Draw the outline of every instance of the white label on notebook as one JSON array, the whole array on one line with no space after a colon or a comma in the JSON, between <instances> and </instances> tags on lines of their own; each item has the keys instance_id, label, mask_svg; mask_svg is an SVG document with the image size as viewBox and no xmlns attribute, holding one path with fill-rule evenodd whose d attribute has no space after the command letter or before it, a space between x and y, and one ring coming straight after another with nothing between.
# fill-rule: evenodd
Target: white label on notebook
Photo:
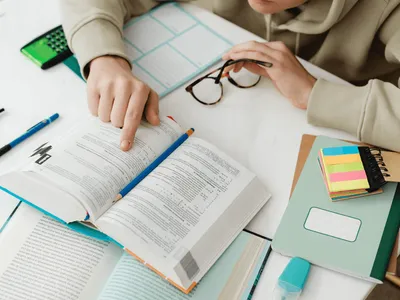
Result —
<instances>
[{"instance_id":1,"label":"white label on notebook","mask_svg":"<svg viewBox=\"0 0 400 300\"><path fill-rule=\"evenodd\" d=\"M337 238L351 242L354 242L356 239L362 222L358 219L333 212L313 207L310 211L304 225L305 228L311 231L319 233Z\"/></svg>"}]
</instances>

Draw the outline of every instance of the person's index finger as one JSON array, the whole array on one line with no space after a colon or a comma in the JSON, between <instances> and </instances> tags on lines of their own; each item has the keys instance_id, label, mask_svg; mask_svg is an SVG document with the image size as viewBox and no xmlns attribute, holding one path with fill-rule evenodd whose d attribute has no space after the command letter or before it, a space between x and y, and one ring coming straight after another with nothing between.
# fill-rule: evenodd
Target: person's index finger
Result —
<instances>
[{"instance_id":1,"label":"person's index finger","mask_svg":"<svg viewBox=\"0 0 400 300\"><path fill-rule=\"evenodd\" d=\"M145 105L147 101L149 94L149 89L141 89L139 90L135 90L132 94L130 98L127 110L124 121L124 125L122 129L121 138L121 149L125 151L129 150L133 146L134 137L139 126L143 115Z\"/></svg>"}]
</instances>

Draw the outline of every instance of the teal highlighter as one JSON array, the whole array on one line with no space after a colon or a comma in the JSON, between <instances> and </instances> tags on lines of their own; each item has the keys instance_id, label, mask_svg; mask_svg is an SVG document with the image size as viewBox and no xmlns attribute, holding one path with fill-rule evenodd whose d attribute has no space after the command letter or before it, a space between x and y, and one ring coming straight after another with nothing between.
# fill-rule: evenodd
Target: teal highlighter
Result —
<instances>
[{"instance_id":1,"label":"teal highlighter","mask_svg":"<svg viewBox=\"0 0 400 300\"><path fill-rule=\"evenodd\" d=\"M279 278L276 286L274 290L274 300L298 300L307 280L310 269L311 266L309 262L305 260L298 257L293 257L290 261L282 273Z\"/></svg>"}]
</instances>

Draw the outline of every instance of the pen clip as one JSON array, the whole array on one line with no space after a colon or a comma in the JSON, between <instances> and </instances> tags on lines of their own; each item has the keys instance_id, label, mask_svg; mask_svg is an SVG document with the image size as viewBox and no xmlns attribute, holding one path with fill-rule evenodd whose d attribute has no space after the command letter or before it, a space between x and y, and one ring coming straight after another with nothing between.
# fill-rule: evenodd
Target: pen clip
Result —
<instances>
[{"instance_id":1,"label":"pen clip","mask_svg":"<svg viewBox=\"0 0 400 300\"><path fill-rule=\"evenodd\" d=\"M28 129L26 131L28 132L40 124L45 122L45 120L43 120L39 122Z\"/></svg>"}]
</instances>

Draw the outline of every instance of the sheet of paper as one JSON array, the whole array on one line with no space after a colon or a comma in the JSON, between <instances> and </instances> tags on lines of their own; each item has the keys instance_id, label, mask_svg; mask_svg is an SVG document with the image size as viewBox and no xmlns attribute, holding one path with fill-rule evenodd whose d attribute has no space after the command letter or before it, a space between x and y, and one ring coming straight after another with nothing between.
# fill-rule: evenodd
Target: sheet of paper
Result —
<instances>
[{"instance_id":1,"label":"sheet of paper","mask_svg":"<svg viewBox=\"0 0 400 300\"><path fill-rule=\"evenodd\" d=\"M21 300L39 300L48 299L63 300L68 299L79 300L96 299L105 283L122 255L123 250L113 244L93 239L79 234L25 204L21 204L6 228L0 236L0 299Z\"/></svg>"},{"instance_id":2,"label":"sheet of paper","mask_svg":"<svg viewBox=\"0 0 400 300\"><path fill-rule=\"evenodd\" d=\"M144 260L152 263L154 267L177 263L185 258L190 259L190 250L217 220L254 178L253 174L203 140L191 137L162 163L126 196L103 215L96 223L99 228ZM194 264L186 270L189 278L193 278L200 270L201 266Z\"/></svg>"},{"instance_id":3,"label":"sheet of paper","mask_svg":"<svg viewBox=\"0 0 400 300\"><path fill-rule=\"evenodd\" d=\"M124 38L126 51L133 65L133 74L145 82L161 96L163 96L221 59L222 54L232 47L231 43L203 24L196 18L187 12L176 3L163 5L147 14L136 18L127 23L124 29Z\"/></svg>"},{"instance_id":4,"label":"sheet of paper","mask_svg":"<svg viewBox=\"0 0 400 300\"><path fill-rule=\"evenodd\" d=\"M0 190L0 234L6 225L9 220L10 217L19 204L19 201L14 197Z\"/></svg>"},{"instance_id":5,"label":"sheet of paper","mask_svg":"<svg viewBox=\"0 0 400 300\"><path fill-rule=\"evenodd\" d=\"M133 148L127 152L122 151L119 146L121 130L114 127L109 123L103 123L96 119L91 120L84 126L66 138L64 143L54 147L50 157L43 165L32 164L29 170L41 175L67 193L72 194L88 211L93 221L110 207L117 194L180 136L182 131L178 124L165 116L159 126L151 126L147 123L143 123L139 128L136 134Z\"/></svg>"}]
</instances>

